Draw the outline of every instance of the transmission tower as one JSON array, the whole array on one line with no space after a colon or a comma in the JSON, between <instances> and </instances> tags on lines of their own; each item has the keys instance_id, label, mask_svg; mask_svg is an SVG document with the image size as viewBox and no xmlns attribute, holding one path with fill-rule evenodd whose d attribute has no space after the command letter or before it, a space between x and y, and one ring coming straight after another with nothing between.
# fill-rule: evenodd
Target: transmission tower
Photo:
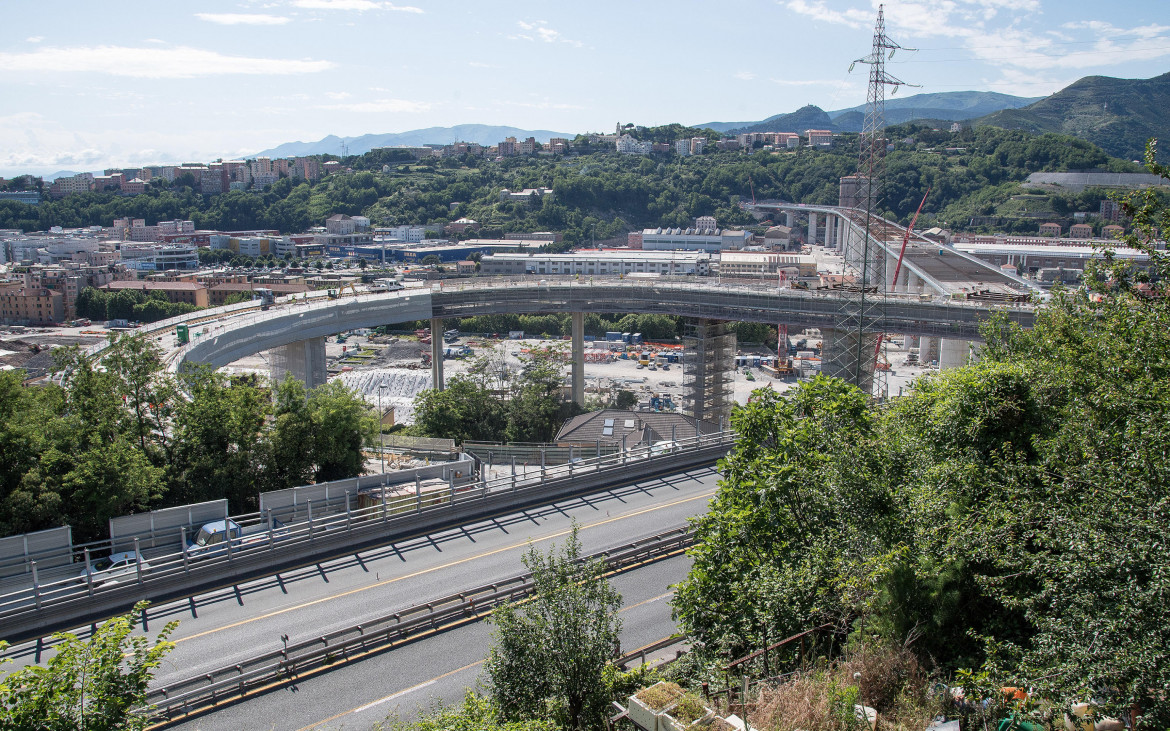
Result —
<instances>
[{"instance_id":1,"label":"transmission tower","mask_svg":"<svg viewBox=\"0 0 1170 731\"><path fill-rule=\"evenodd\" d=\"M887 140L884 136L886 87L893 87L893 93L906 83L885 72L885 61L903 48L885 34L884 6L879 6L871 53L851 64L850 71L859 63L869 65L869 81L864 125L861 133L858 166L859 198L864 209L857 211L864 221L854 220L862 235L851 234L846 239L844 250L847 272L852 271L854 280L844 284L840 293L842 304L837 328L822 344L831 352L821 354L826 372L842 378L879 397L885 397L885 370L875 370L874 353L878 335L878 322L883 319L886 288L886 253L877 241L890 235L878 221L884 185Z\"/></svg>"}]
</instances>

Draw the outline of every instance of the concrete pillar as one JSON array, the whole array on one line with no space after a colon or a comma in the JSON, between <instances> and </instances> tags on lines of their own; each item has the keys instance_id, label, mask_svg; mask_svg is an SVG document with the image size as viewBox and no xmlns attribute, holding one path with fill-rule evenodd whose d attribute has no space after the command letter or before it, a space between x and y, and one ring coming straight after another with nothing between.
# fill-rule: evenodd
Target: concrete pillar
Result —
<instances>
[{"instance_id":1,"label":"concrete pillar","mask_svg":"<svg viewBox=\"0 0 1170 731\"><path fill-rule=\"evenodd\" d=\"M789 228L793 227L793 217L791 211L785 211L785 226Z\"/></svg>"},{"instance_id":2,"label":"concrete pillar","mask_svg":"<svg viewBox=\"0 0 1170 731\"><path fill-rule=\"evenodd\" d=\"M967 364L970 351L968 342L964 340L948 339L940 339L940 347L939 362L940 370L961 367Z\"/></svg>"},{"instance_id":3,"label":"concrete pillar","mask_svg":"<svg viewBox=\"0 0 1170 731\"><path fill-rule=\"evenodd\" d=\"M895 291L902 293L907 293L909 290L909 278L910 272L904 261L903 265L898 274L898 280L895 284Z\"/></svg>"},{"instance_id":4,"label":"concrete pillar","mask_svg":"<svg viewBox=\"0 0 1170 731\"><path fill-rule=\"evenodd\" d=\"M432 318L430 322L431 336L432 366L432 387L436 390L444 390L443 357L444 352L443 329L443 318Z\"/></svg>"},{"instance_id":5,"label":"concrete pillar","mask_svg":"<svg viewBox=\"0 0 1170 731\"><path fill-rule=\"evenodd\" d=\"M826 218L825 224L824 245L829 248L832 248L834 244L835 230L838 224L838 217L829 214Z\"/></svg>"},{"instance_id":6,"label":"concrete pillar","mask_svg":"<svg viewBox=\"0 0 1170 731\"><path fill-rule=\"evenodd\" d=\"M923 290L924 281L915 273L913 272L908 272L907 286L906 291L912 294L920 294Z\"/></svg>"},{"instance_id":7,"label":"concrete pillar","mask_svg":"<svg viewBox=\"0 0 1170 731\"><path fill-rule=\"evenodd\" d=\"M892 292L895 288L894 274L897 266L897 256L887 254L885 264L884 276L885 292Z\"/></svg>"},{"instance_id":8,"label":"concrete pillar","mask_svg":"<svg viewBox=\"0 0 1170 731\"><path fill-rule=\"evenodd\" d=\"M273 349L270 367L271 376L274 382L281 382L289 375L303 382L308 390L324 384L327 379L325 344L323 336L293 343Z\"/></svg>"},{"instance_id":9,"label":"concrete pillar","mask_svg":"<svg viewBox=\"0 0 1170 731\"><path fill-rule=\"evenodd\" d=\"M583 408L585 404L585 369L584 346L584 312L571 312L571 345L572 349L571 382L571 389L572 401Z\"/></svg>"},{"instance_id":10,"label":"concrete pillar","mask_svg":"<svg viewBox=\"0 0 1170 731\"><path fill-rule=\"evenodd\" d=\"M872 392L874 369L874 355L877 342L877 333L864 333L859 340L857 331L822 328L822 373L827 376L840 378L859 387L863 391L868 393Z\"/></svg>"},{"instance_id":11,"label":"concrete pillar","mask_svg":"<svg viewBox=\"0 0 1170 731\"><path fill-rule=\"evenodd\" d=\"M938 338L922 336L919 342L919 361L925 365L938 360Z\"/></svg>"},{"instance_id":12,"label":"concrete pillar","mask_svg":"<svg viewBox=\"0 0 1170 731\"><path fill-rule=\"evenodd\" d=\"M816 243L817 237L818 222L817 221L817 214L813 212L809 212L808 219L807 241L810 245Z\"/></svg>"}]
</instances>

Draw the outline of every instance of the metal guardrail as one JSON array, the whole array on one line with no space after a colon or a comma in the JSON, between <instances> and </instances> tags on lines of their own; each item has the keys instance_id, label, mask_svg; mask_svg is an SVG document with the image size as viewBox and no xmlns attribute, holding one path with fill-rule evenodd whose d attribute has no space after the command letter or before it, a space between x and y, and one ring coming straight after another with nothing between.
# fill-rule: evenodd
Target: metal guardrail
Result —
<instances>
[{"instance_id":1,"label":"metal guardrail","mask_svg":"<svg viewBox=\"0 0 1170 731\"><path fill-rule=\"evenodd\" d=\"M732 431L679 439L676 443L647 446L579 462L528 470L528 475L513 474L490 481L483 479L463 486L452 484L440 491L424 492L417 483L413 494L402 495L356 511L348 504L341 511L260 533L254 543L227 547L216 556L195 559L182 552L147 557L151 571L139 571L117 583L102 585L79 575L86 563L76 562L67 577L0 595L0 631L9 642L31 639L50 631L90 623L128 610L139 600L170 600L276 573L360 549L526 507L710 463L725 454L735 443ZM245 526L262 523L264 516L253 514L236 519ZM82 550L87 559L95 550L90 544Z\"/></svg>"},{"instance_id":2,"label":"metal guardrail","mask_svg":"<svg viewBox=\"0 0 1170 731\"><path fill-rule=\"evenodd\" d=\"M367 622L289 644L286 638L282 649L265 652L238 663L152 689L147 694L148 712L153 721L166 723L176 719L284 682L291 682L304 675L418 638L421 634L438 631L481 618L496 607L529 596L534 588L529 572L394 612ZM683 527L585 557L581 561L601 560L608 571L616 571L671 555L692 545L693 540L688 528ZM613 662L629 661L624 655Z\"/></svg>"}]
</instances>

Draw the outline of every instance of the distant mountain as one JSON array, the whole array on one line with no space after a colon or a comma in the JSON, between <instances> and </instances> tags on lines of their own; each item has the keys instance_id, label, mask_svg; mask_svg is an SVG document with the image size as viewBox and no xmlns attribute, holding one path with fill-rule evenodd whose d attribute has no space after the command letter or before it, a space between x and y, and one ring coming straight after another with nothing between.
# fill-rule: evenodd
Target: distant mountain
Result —
<instances>
[{"instance_id":1,"label":"distant mountain","mask_svg":"<svg viewBox=\"0 0 1170 731\"><path fill-rule=\"evenodd\" d=\"M1142 159L1146 140L1151 137L1170 140L1170 72L1150 79L1123 79L1099 76L1085 77L1056 93L1023 108L997 111L975 120L975 125L987 125L1038 133L1051 132L1071 135L1094 143L1111 155L1134 160Z\"/></svg>"},{"instance_id":2,"label":"distant mountain","mask_svg":"<svg viewBox=\"0 0 1170 731\"><path fill-rule=\"evenodd\" d=\"M963 91L959 92L928 93L899 98L886 98L885 103L886 120L891 123L899 123L917 118L946 119L955 121L980 117L1004 109L1012 109L1026 106L1039 101L1045 97L1026 98L993 92ZM851 112L865 113L865 104L850 108L828 112L829 117L835 120L842 115Z\"/></svg>"},{"instance_id":3,"label":"distant mountain","mask_svg":"<svg viewBox=\"0 0 1170 731\"><path fill-rule=\"evenodd\" d=\"M1022 107L1042 99L1018 97L994 92L962 91L920 94L899 98L886 99L886 123L895 124L915 120L940 120L959 121L983 116L999 110ZM712 122L693 126L700 128L709 128L719 132L778 131L802 131L809 128L825 128L834 131L860 131L864 121L865 105L826 112L828 120L796 129L806 117L813 119L820 118L809 110L820 109L811 105L793 113L774 115L760 122Z\"/></svg>"},{"instance_id":4,"label":"distant mountain","mask_svg":"<svg viewBox=\"0 0 1170 731\"><path fill-rule=\"evenodd\" d=\"M42 178L46 183L54 181L59 178L72 177L80 173L72 171L59 171L51 174L42 176Z\"/></svg>"},{"instance_id":5,"label":"distant mountain","mask_svg":"<svg viewBox=\"0 0 1170 731\"><path fill-rule=\"evenodd\" d=\"M316 142L294 142L282 144L248 157L282 157L321 154L343 154L343 145L348 145L348 155L362 154L378 147L401 146L420 146L428 144L450 144L457 141L493 145L511 136L521 140L531 136L541 143L546 143L551 137L564 137L571 138L576 135L546 130L527 130L506 126L469 124L450 127L435 127L398 133L368 134L355 137L341 137L330 135Z\"/></svg>"},{"instance_id":6,"label":"distant mountain","mask_svg":"<svg viewBox=\"0 0 1170 731\"><path fill-rule=\"evenodd\" d=\"M736 133L759 132L776 132L785 131L802 133L807 129L828 129L832 131L838 131L827 113L816 105L808 105L791 113L775 115L763 121L736 129Z\"/></svg>"}]
</instances>

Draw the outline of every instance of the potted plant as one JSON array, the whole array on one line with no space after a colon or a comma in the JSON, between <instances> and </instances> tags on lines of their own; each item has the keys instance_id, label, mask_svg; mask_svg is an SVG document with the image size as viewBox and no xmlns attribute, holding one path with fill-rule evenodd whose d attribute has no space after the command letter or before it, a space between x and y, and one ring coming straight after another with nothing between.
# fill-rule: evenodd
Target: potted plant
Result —
<instances>
[{"instance_id":1,"label":"potted plant","mask_svg":"<svg viewBox=\"0 0 1170 731\"><path fill-rule=\"evenodd\" d=\"M685 731L703 726L711 721L714 716L714 712L703 704L700 699L690 694L686 694L669 707L659 718L659 731Z\"/></svg>"},{"instance_id":2,"label":"potted plant","mask_svg":"<svg viewBox=\"0 0 1170 731\"><path fill-rule=\"evenodd\" d=\"M627 714L630 720L638 726L648 731L659 731L659 715L685 695L681 687L674 683L662 681L641 690L629 697Z\"/></svg>"}]
</instances>

